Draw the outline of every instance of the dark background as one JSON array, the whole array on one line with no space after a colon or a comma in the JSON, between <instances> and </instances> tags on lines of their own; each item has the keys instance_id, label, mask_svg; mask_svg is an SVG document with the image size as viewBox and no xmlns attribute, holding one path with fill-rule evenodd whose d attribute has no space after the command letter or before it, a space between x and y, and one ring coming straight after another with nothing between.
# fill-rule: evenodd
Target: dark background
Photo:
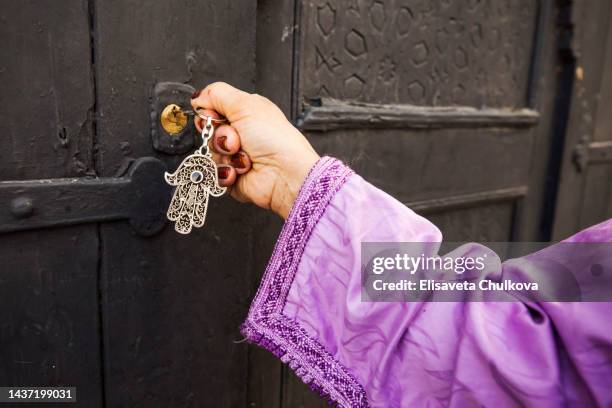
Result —
<instances>
[{"instance_id":1,"label":"dark background","mask_svg":"<svg viewBox=\"0 0 612 408\"><path fill-rule=\"evenodd\" d=\"M160 180L165 167L173 169L193 146L192 129L172 138L158 126L159 109L171 101L186 105L192 89L219 79L272 98L307 135L319 152L343 158L362 176L437 223L450 241L543 241L560 239L584 227L612 216L612 6L609 1L499 0L182 0L153 2L141 0L1 0L0 7L0 385L78 386L79 406L324 407L324 403L269 354L243 342L239 330L282 223L275 216L225 198L212 202L206 227L181 237L162 221L170 190Z\"/></svg>"}]
</instances>

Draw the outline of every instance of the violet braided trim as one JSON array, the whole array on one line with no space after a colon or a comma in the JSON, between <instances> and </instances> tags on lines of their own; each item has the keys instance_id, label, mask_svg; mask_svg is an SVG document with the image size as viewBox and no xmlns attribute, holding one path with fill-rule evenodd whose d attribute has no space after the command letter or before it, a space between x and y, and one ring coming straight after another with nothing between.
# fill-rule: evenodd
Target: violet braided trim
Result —
<instances>
[{"instance_id":1,"label":"violet braided trim","mask_svg":"<svg viewBox=\"0 0 612 408\"><path fill-rule=\"evenodd\" d=\"M331 199L353 172L339 160L329 157L323 157L312 168L302 186L277 242L261 283L241 330L246 339L263 347L289 365L292 370L312 389L342 407L369 407L365 391L357 379L316 340L303 329L298 322L284 315L283 311L288 294L306 245L314 228L325 211Z\"/></svg>"}]
</instances>

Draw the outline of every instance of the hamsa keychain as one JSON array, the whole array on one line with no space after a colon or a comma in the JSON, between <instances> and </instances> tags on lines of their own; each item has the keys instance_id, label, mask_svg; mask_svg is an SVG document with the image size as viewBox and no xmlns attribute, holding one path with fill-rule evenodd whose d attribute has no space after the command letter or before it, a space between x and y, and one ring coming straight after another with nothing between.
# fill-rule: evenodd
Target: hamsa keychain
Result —
<instances>
[{"instance_id":1,"label":"hamsa keychain","mask_svg":"<svg viewBox=\"0 0 612 408\"><path fill-rule=\"evenodd\" d=\"M200 115L205 121L202 131L202 145L192 154L186 157L173 174L165 172L165 180L169 185L176 187L167 212L167 218L175 223L175 230L182 234L189 234L193 227L202 227L205 221L209 196L219 197L226 192L227 188L219 186L218 182L217 167L208 148L208 142L214 134L214 122L220 123L226 121L222 119L215 119L209 116Z\"/></svg>"}]
</instances>

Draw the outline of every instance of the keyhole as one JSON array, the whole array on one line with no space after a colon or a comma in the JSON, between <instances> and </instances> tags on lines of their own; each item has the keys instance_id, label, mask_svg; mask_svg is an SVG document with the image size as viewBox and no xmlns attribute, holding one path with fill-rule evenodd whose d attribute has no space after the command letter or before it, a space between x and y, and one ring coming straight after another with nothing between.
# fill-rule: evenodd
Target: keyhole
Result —
<instances>
[{"instance_id":1,"label":"keyhole","mask_svg":"<svg viewBox=\"0 0 612 408\"><path fill-rule=\"evenodd\" d=\"M197 170L193 172L192 171L190 178L193 183L200 183L203 179L203 174L201 171L197 171Z\"/></svg>"},{"instance_id":2,"label":"keyhole","mask_svg":"<svg viewBox=\"0 0 612 408\"><path fill-rule=\"evenodd\" d=\"M171 135L178 135L184 130L187 125L188 120L187 116L181 107L175 104L170 104L164 108L160 116L160 119L163 129Z\"/></svg>"}]
</instances>

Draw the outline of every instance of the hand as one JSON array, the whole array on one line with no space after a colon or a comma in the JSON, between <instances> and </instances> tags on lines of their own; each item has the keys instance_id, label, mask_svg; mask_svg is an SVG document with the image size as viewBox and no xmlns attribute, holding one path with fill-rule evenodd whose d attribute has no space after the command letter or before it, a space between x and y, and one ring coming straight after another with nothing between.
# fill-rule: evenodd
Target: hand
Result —
<instances>
[{"instance_id":1,"label":"hand","mask_svg":"<svg viewBox=\"0 0 612 408\"><path fill-rule=\"evenodd\" d=\"M271 209L286 220L301 186L308 173L319 157L307 140L286 118L280 109L269 100L261 96L244 92L222 82L217 82L210 85L192 96L191 104L194 109L205 109L205 114L218 118L219 114L228 119L229 123L216 127L210 146L215 161L219 166L219 184L230 188L231 195L238 200L244 202L251 202L264 209ZM195 125L201 133L204 120L196 116Z\"/></svg>"}]
</instances>

